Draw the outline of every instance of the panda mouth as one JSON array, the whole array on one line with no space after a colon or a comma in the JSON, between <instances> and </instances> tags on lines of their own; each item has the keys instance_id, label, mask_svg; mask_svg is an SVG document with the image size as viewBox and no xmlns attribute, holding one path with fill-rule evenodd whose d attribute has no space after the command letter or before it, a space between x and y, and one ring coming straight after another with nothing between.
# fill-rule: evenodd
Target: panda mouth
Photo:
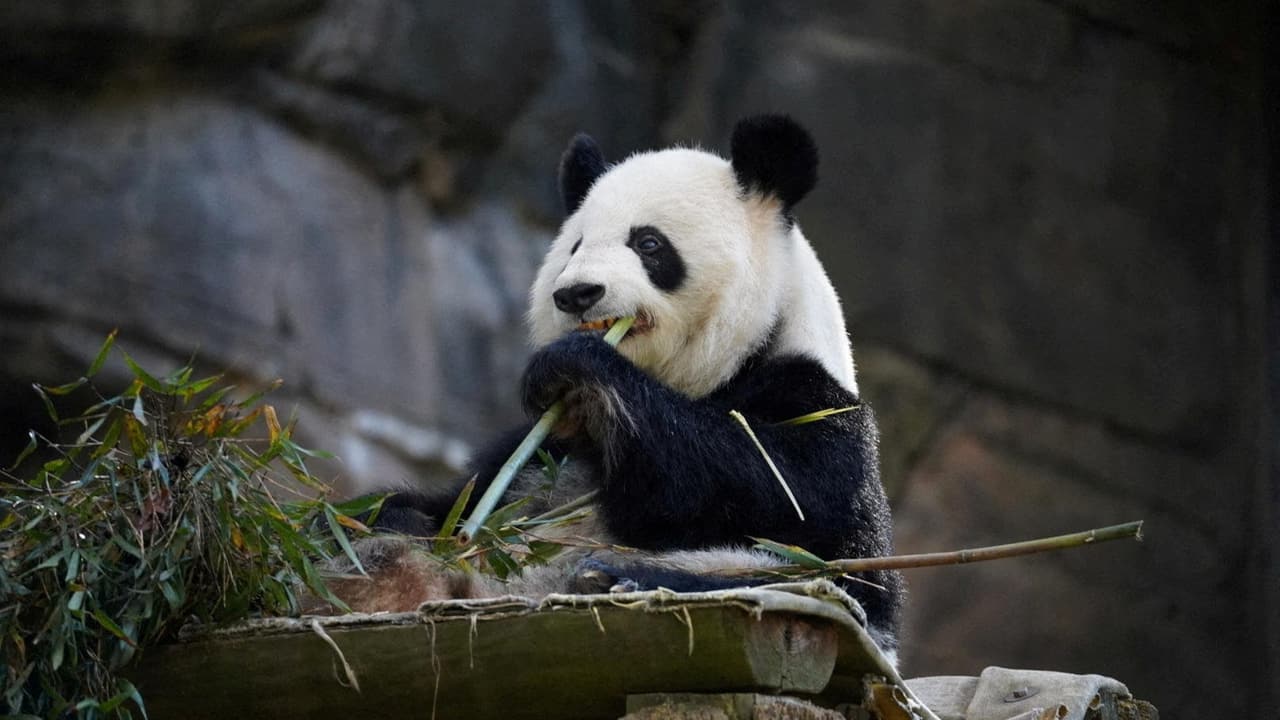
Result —
<instances>
[{"instance_id":1,"label":"panda mouth","mask_svg":"<svg viewBox=\"0 0 1280 720\"><path fill-rule=\"evenodd\" d=\"M578 324L577 329L585 331L606 331L613 327L622 317L616 316L588 321L584 320ZM653 323L645 313L641 312L636 315L635 321L628 333L628 337L645 333L652 329Z\"/></svg>"}]
</instances>

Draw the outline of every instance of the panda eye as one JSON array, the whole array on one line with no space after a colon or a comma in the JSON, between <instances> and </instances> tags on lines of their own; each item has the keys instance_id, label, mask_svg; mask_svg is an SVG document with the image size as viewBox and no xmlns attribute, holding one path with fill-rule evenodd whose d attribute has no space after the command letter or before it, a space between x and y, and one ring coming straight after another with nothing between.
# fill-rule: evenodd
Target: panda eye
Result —
<instances>
[{"instance_id":1,"label":"panda eye","mask_svg":"<svg viewBox=\"0 0 1280 720\"><path fill-rule=\"evenodd\" d=\"M659 249L662 243L660 238L656 235L652 233L645 233L638 238L635 243L636 250L646 253L650 253Z\"/></svg>"}]
</instances>

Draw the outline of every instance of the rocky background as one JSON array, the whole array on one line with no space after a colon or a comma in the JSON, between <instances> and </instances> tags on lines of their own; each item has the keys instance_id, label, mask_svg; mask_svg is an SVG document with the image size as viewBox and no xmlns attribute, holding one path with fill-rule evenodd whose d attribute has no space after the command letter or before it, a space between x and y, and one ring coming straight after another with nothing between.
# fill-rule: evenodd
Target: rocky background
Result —
<instances>
[{"instance_id":1,"label":"rocky background","mask_svg":"<svg viewBox=\"0 0 1280 720\"><path fill-rule=\"evenodd\" d=\"M474 442L516 417L515 386L526 351L521 323L527 285L559 219L554 163L572 132L589 129L612 156L681 140L723 150L731 123L749 111L786 110L812 128L824 152L820 186L798 217L843 292L865 393L882 415L885 477L896 507L902 552L974 546L1146 518L1148 541L975 566L914 571L904 661L908 674L974 674L991 664L1114 674L1172 718L1269 716L1280 701L1280 442L1280 333L1274 190L1280 183L1266 137L1279 138L1280 54L1264 43L1278 13L1260 0L1138 2L1091 0L907 0L889 3L495 1L472 4L411 2L48 0L0 4L0 460L16 453L41 412L29 382L75 378L111 327L144 363L174 366L198 350L201 363L254 383L284 377L283 405L297 404L308 443L338 452L347 484L432 481L455 472Z\"/></svg>"}]
</instances>

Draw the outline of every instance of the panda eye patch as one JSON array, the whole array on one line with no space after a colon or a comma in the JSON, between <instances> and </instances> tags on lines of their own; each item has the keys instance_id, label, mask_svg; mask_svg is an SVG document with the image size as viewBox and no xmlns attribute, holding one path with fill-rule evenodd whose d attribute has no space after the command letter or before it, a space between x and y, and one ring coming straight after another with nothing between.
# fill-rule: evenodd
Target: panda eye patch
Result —
<instances>
[{"instance_id":1,"label":"panda eye patch","mask_svg":"<svg viewBox=\"0 0 1280 720\"><path fill-rule=\"evenodd\" d=\"M686 267L676 248L660 230L651 226L639 226L631 229L626 245L638 255L645 270L654 286L668 292L673 292L681 287L686 277Z\"/></svg>"}]
</instances>

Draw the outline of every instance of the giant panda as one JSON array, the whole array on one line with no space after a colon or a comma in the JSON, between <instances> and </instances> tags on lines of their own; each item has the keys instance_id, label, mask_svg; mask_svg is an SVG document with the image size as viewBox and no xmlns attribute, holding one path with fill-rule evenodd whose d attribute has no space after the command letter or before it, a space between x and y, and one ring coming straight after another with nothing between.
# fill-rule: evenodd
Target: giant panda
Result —
<instances>
[{"instance_id":1,"label":"giant panda","mask_svg":"<svg viewBox=\"0 0 1280 720\"><path fill-rule=\"evenodd\" d=\"M810 133L784 115L743 118L732 131L730 160L697 149L677 148L639 153L611 166L590 136L575 136L562 158L558 180L567 215L530 290L528 321L535 351L522 378L522 402L532 418L560 398L568 408L545 449L567 461L553 490L545 491L541 472L526 468L504 501L531 494L531 514L598 488L591 524L575 534L644 551L572 550L507 582L438 570L406 553L397 540L367 545L365 563L378 579L373 585L346 584L340 593L357 610L407 610L428 599L629 589L709 590L744 584L740 577L716 576L716 568L773 566L779 559L751 548L755 536L801 546L827 559L882 556L891 553L891 517L878 473L877 430L871 409L859 399L850 344L835 290L796 221L795 207L816 184L818 154ZM864 605L873 637L890 653L894 652L903 585L897 572L880 571L845 580L845 588ZM388 496L376 525L413 536L436 536L457 492L427 493L403 490ZM473 460L477 499L529 428L526 424L491 443ZM729 413L741 412L795 495L803 521L749 435ZM624 315L638 320L616 349L602 339L603 330ZM820 421L795 426L782 422L827 408L853 408Z\"/></svg>"}]
</instances>

